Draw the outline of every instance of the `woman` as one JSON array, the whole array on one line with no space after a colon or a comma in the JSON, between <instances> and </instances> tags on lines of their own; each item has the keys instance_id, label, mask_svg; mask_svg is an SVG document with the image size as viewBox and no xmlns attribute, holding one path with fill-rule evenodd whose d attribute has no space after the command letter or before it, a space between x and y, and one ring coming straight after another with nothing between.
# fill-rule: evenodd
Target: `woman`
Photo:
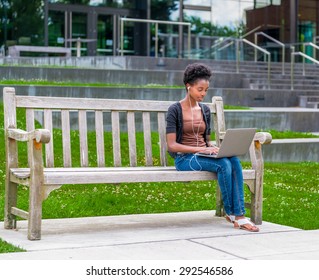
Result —
<instances>
[{"instance_id":1,"label":"woman","mask_svg":"<svg viewBox=\"0 0 319 280\"><path fill-rule=\"evenodd\" d=\"M214 154L218 152L218 147L211 144L210 140L211 126L210 128L211 113L209 107L201 103L206 95L212 74L210 68L203 64L195 63L187 66L185 70L183 80L186 90L186 97L170 106L167 116L167 125L166 129L168 150L170 154L174 159L176 169L180 171L208 171L217 173L218 182L220 187L224 206L226 214L226 220L234 224L234 227L257 233L260 229L254 225L250 220L245 217L243 179L241 163L237 157L221 158L213 158L198 156L194 154L200 152L210 154Z\"/></svg>"}]
</instances>

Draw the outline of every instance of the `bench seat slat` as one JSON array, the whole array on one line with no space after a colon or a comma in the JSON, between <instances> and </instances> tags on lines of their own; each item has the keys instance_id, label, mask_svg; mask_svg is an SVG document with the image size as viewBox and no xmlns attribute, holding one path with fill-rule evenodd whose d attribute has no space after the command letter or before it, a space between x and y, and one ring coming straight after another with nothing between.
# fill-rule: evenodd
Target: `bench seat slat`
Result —
<instances>
[{"instance_id":1,"label":"bench seat slat","mask_svg":"<svg viewBox=\"0 0 319 280\"><path fill-rule=\"evenodd\" d=\"M88 168L44 168L44 184L49 185L58 184L76 184L121 183L148 182L168 182L177 181L182 182L193 181L216 180L217 178L215 173L200 171L182 172L177 170L173 166L169 167L141 167L97 168L92 167ZM11 173L12 177L27 178L29 172L29 168L12 168ZM255 179L255 170L243 170L244 180L251 180Z\"/></svg>"}]
</instances>

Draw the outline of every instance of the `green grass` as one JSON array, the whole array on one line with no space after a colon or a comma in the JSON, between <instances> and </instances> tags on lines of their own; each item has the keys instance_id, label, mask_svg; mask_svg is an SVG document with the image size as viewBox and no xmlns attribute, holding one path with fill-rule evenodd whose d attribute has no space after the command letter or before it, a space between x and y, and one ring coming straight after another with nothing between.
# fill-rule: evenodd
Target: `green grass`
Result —
<instances>
[{"instance_id":1,"label":"green grass","mask_svg":"<svg viewBox=\"0 0 319 280\"><path fill-rule=\"evenodd\" d=\"M9 253L20 252L24 252L27 251L19 247L14 246L4 241L0 238L0 253Z\"/></svg>"},{"instance_id":2,"label":"green grass","mask_svg":"<svg viewBox=\"0 0 319 280\"><path fill-rule=\"evenodd\" d=\"M22 79L16 80L6 80L4 79L0 81L1 86L2 85L27 85L48 86L66 86L87 87L106 87L127 88L178 88L185 88L181 86L174 86L157 84L135 85L125 84L121 84L115 83L117 84L107 83L85 83L81 82L65 81L53 81L38 79L26 80Z\"/></svg>"},{"instance_id":3,"label":"green grass","mask_svg":"<svg viewBox=\"0 0 319 280\"><path fill-rule=\"evenodd\" d=\"M144 183L111 185L67 185L52 192L48 199L43 202L43 218L57 218L132 214L137 213L156 213L205 210L215 209L215 195L216 181L210 182L173 183ZM302 163L265 163L264 190L263 220L284 225L305 229L319 229L319 215L318 211L319 191L319 162L304 162ZM4 209L5 162L3 159L0 163L0 209ZM73 155L72 159L75 166L80 166L77 150L79 152L78 133L74 130L71 135ZM27 210L28 206L28 187L20 186L18 192L19 196L18 207ZM292 132L280 132L269 130L275 138L307 137L312 135ZM143 145L142 134L138 133L137 138L138 164L143 164ZM3 121L0 121L0 157L5 159ZM61 130L54 130L55 144L54 148L56 152L62 149ZM0 240L0 253L22 250L20 248L16 248ZM23 145L19 145L20 166L26 165L26 146L24 142ZM24 110L18 110L19 119L18 128L24 128ZM92 158L96 158L95 144L91 144L89 156L93 166L95 163ZM111 133L105 133L106 150L111 151ZM122 140L121 144L123 149L127 148L127 134L122 134ZM57 166L62 165L62 156L57 156L54 161ZM89 143L95 143L95 133L89 133ZM0 119L3 120L3 107L1 103L0 110ZM154 144L154 154L158 154L158 145ZM107 158L107 165L112 166L112 160ZM123 164L128 166L128 160L123 158ZM0 220L3 220L3 211L0 211ZM243 163L244 168L249 168L248 163ZM152 137L156 140L158 136L154 133ZM154 158L156 164L159 158ZM249 200L247 191L246 199Z\"/></svg>"},{"instance_id":4,"label":"green grass","mask_svg":"<svg viewBox=\"0 0 319 280\"><path fill-rule=\"evenodd\" d=\"M285 139L302 138L319 138L319 135L315 135L309 132L303 132L285 131L279 131L271 129L267 129L262 131L271 133L273 139Z\"/></svg>"}]
</instances>

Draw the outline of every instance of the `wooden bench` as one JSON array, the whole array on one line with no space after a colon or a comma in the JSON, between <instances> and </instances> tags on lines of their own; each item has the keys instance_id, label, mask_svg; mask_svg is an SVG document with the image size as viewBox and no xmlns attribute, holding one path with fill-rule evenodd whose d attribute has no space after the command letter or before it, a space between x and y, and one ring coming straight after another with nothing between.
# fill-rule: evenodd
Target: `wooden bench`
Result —
<instances>
[{"instance_id":1,"label":"wooden bench","mask_svg":"<svg viewBox=\"0 0 319 280\"><path fill-rule=\"evenodd\" d=\"M173 102L165 101L97 99L24 96L16 96L14 88L5 87L4 94L6 161L5 214L5 228L12 229L16 227L16 218L21 217L28 220L28 239L33 240L41 239L42 202L46 199L52 190L59 188L65 184L105 184L139 182L182 182L212 180L216 180L216 174L208 172L177 172L174 167L167 164L168 156L166 148L166 111ZM252 219L256 224L262 224L263 165L261 144L267 144L271 142L271 134L258 132L255 137L249 152L253 168L243 170L244 180L251 194L251 201L249 205ZM217 145L224 138L225 126L222 97L214 97L210 106L213 116ZM75 113L78 119L80 149L79 153L80 161L80 167L72 167L70 127L70 115ZM55 166L54 157L53 116L58 112L61 119L62 134L63 158L63 166ZM88 155L88 114L94 115L94 123L96 140L97 167L91 167ZM17 185L29 186L29 211L17 208ZM121 152L120 129L124 117L126 124L128 139L128 167L122 164L125 155ZM137 120L139 116L143 132L144 150L142 167L136 151L136 144ZM26 141L28 148L28 165L19 167L18 162L18 141ZM16 108L26 108L26 131L17 128ZM113 149L108 151L105 147L105 132L105 127L111 128ZM223 215L222 204L219 189L217 187L217 198L216 215ZM35 120L40 111L43 117L43 127L35 129ZM156 127L159 137L152 143L151 130ZM159 163L154 164L154 145L159 151ZM105 167L106 158L113 158L113 166Z\"/></svg>"},{"instance_id":2,"label":"wooden bench","mask_svg":"<svg viewBox=\"0 0 319 280\"><path fill-rule=\"evenodd\" d=\"M28 46L20 45L16 45L14 46L10 46L8 49L8 55L12 57L19 57L21 56L21 52L44 53L50 53L63 55L67 57L71 57L71 50L70 48L58 47L38 46Z\"/></svg>"}]
</instances>

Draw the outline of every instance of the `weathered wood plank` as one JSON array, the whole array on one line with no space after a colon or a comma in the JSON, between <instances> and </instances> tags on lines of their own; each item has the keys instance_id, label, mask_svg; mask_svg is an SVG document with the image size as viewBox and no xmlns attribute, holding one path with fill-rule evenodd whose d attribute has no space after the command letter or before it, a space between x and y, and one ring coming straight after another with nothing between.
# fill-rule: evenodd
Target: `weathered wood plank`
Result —
<instances>
[{"instance_id":1,"label":"weathered wood plank","mask_svg":"<svg viewBox=\"0 0 319 280\"><path fill-rule=\"evenodd\" d=\"M113 151L113 156L114 166L121 166L121 158L120 139L120 127L119 112L117 111L112 111L111 117L112 121L112 131Z\"/></svg>"},{"instance_id":2,"label":"weathered wood plank","mask_svg":"<svg viewBox=\"0 0 319 280\"><path fill-rule=\"evenodd\" d=\"M212 99L213 109L213 120L214 124L215 136L217 146L220 146L226 130L224 115L224 111L223 102L222 98L218 96L214 96ZM219 216L224 216L224 209L222 201L222 197L220 189L220 188L217 184L216 189L216 215Z\"/></svg>"},{"instance_id":3,"label":"weathered wood plank","mask_svg":"<svg viewBox=\"0 0 319 280\"><path fill-rule=\"evenodd\" d=\"M127 120L128 132L129 148L130 166L137 166L136 144L136 140L135 121L135 116L134 112L131 112L131 111L127 113Z\"/></svg>"},{"instance_id":4,"label":"weathered wood plank","mask_svg":"<svg viewBox=\"0 0 319 280\"><path fill-rule=\"evenodd\" d=\"M152 166L153 164L152 151L151 132L150 113L148 112L143 112L142 119L143 117L143 128L144 144L145 156L145 160L146 166Z\"/></svg>"},{"instance_id":5,"label":"weathered wood plank","mask_svg":"<svg viewBox=\"0 0 319 280\"><path fill-rule=\"evenodd\" d=\"M32 109L27 109L26 112L26 127L27 131L31 131L35 129L34 118L34 110Z\"/></svg>"},{"instance_id":6,"label":"weathered wood plank","mask_svg":"<svg viewBox=\"0 0 319 280\"><path fill-rule=\"evenodd\" d=\"M223 139L224 134L226 130L225 121L224 115L223 102L222 98L218 96L214 96L212 99L212 102L215 108L215 113L213 114L214 128L215 130L216 142L219 147L221 143L221 139Z\"/></svg>"},{"instance_id":7,"label":"weathered wood plank","mask_svg":"<svg viewBox=\"0 0 319 280\"><path fill-rule=\"evenodd\" d=\"M54 143L54 138L52 137L51 141L47 144L45 148L46 162L46 167L53 167L54 165L54 148L53 141ZM50 131L51 135L53 135L52 113L52 110L49 109L45 109L44 112L44 128Z\"/></svg>"},{"instance_id":8,"label":"weathered wood plank","mask_svg":"<svg viewBox=\"0 0 319 280\"><path fill-rule=\"evenodd\" d=\"M26 109L26 130L29 131L33 131L35 127L34 118L34 110L32 109ZM28 166L30 166L30 157L28 154Z\"/></svg>"},{"instance_id":9,"label":"weathered wood plank","mask_svg":"<svg viewBox=\"0 0 319 280\"><path fill-rule=\"evenodd\" d=\"M103 118L103 112L100 110L99 110L95 112L95 122L96 138L97 158L97 163L99 167L104 167L105 165L105 156L104 141L104 137Z\"/></svg>"},{"instance_id":10,"label":"weathered wood plank","mask_svg":"<svg viewBox=\"0 0 319 280\"><path fill-rule=\"evenodd\" d=\"M28 142L33 144L28 145L28 154L31 155L30 166L30 181L29 200L28 233L28 239L33 240L37 240L41 239L41 228L42 212L43 190L44 179L43 168L42 147L42 143L35 140ZM48 115L52 117L52 114L45 114L45 119L50 120Z\"/></svg>"},{"instance_id":11,"label":"weathered wood plank","mask_svg":"<svg viewBox=\"0 0 319 280\"><path fill-rule=\"evenodd\" d=\"M79 126L80 147L80 158L81 166L86 167L89 165L88 156L88 150L87 131L87 118L86 111L84 110L79 110L78 116Z\"/></svg>"},{"instance_id":12,"label":"weathered wood plank","mask_svg":"<svg viewBox=\"0 0 319 280\"><path fill-rule=\"evenodd\" d=\"M167 155L166 136L166 124L165 113L158 113L158 128L159 136L160 154L160 159L162 167L167 165Z\"/></svg>"},{"instance_id":13,"label":"weathered wood plank","mask_svg":"<svg viewBox=\"0 0 319 280\"><path fill-rule=\"evenodd\" d=\"M34 140L39 143L47 143L50 141L51 137L49 130L45 129L38 129L31 131L26 131L19 129L18 129L11 128L7 129L7 135L9 139L13 139L15 140L24 142Z\"/></svg>"},{"instance_id":14,"label":"weathered wood plank","mask_svg":"<svg viewBox=\"0 0 319 280\"><path fill-rule=\"evenodd\" d=\"M143 166L138 166L136 167L74 167L68 168L60 167L48 168L44 168L44 173L47 174L57 172L61 173L66 172L71 172L75 173L79 172L92 172L96 173L100 172L104 173L111 172L129 172L127 173L138 171L144 172L153 171L177 171L175 166L151 166L147 167ZM10 168L10 172L16 176L27 177L30 172L30 168ZM255 179L255 170L251 169L244 169L243 171L244 179ZM190 172L195 172L194 170ZM182 175L183 173L179 173ZM194 174L196 173L191 173Z\"/></svg>"},{"instance_id":15,"label":"weathered wood plank","mask_svg":"<svg viewBox=\"0 0 319 280\"><path fill-rule=\"evenodd\" d=\"M17 96L17 106L25 108L38 108L40 109L45 108L49 109L86 110L97 110L110 111L114 110L123 111L145 111L162 112L166 112L168 108L173 102L171 101L161 101L139 100L110 99L84 98L71 98L49 97L27 96ZM206 104L214 111L211 102Z\"/></svg>"},{"instance_id":16,"label":"weathered wood plank","mask_svg":"<svg viewBox=\"0 0 319 280\"><path fill-rule=\"evenodd\" d=\"M61 110L61 114L62 132L62 137L63 157L63 162L65 167L70 167L72 166L71 151L71 147L70 128L70 118L69 111L67 110Z\"/></svg>"},{"instance_id":17,"label":"weathered wood plank","mask_svg":"<svg viewBox=\"0 0 319 280\"><path fill-rule=\"evenodd\" d=\"M16 217L11 214L11 208L17 206L17 184L10 181L10 168L18 167L18 149L16 140L8 138L8 128L16 128L16 107L15 88L6 87L3 89L4 113L4 122L6 154L6 167L5 190L4 225L5 229L11 229L15 227L16 221Z\"/></svg>"},{"instance_id":18,"label":"weathered wood plank","mask_svg":"<svg viewBox=\"0 0 319 280\"><path fill-rule=\"evenodd\" d=\"M88 184L111 183L120 183L153 182L181 182L194 181L217 180L216 173L200 171L184 172L177 171L171 168L162 170L158 169L152 170L147 170L139 169L132 171L123 170L121 171L117 170L109 171L111 170L102 171L94 169L77 172L69 169L62 172L49 172L45 169L45 184L51 185L58 184ZM244 172L245 179L249 180L255 178L255 172L252 170L248 170Z\"/></svg>"},{"instance_id":19,"label":"weathered wood plank","mask_svg":"<svg viewBox=\"0 0 319 280\"><path fill-rule=\"evenodd\" d=\"M29 217L29 213L28 212L18 208L14 207L11 208L11 213L16 216L26 219L30 218Z\"/></svg>"}]
</instances>

